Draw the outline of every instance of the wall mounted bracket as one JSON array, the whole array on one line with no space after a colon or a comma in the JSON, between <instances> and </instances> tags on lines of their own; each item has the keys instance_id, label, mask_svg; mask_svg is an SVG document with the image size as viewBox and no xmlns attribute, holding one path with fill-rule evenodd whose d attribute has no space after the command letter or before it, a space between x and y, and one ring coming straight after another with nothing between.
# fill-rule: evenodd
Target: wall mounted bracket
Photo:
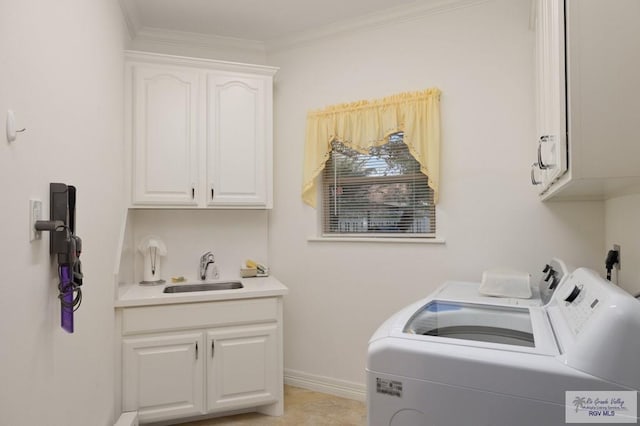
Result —
<instances>
[{"instance_id":1,"label":"wall mounted bracket","mask_svg":"<svg viewBox=\"0 0 640 426\"><path fill-rule=\"evenodd\" d=\"M36 231L50 231L50 254L57 255L58 271L60 280L59 289L59 297L61 304L61 327L72 334L74 329L73 313L80 303L82 298L81 288L83 279L79 257L81 250L81 239L75 235L75 219L76 187L59 183L50 183L50 220L36 220L34 227Z\"/></svg>"},{"instance_id":2,"label":"wall mounted bracket","mask_svg":"<svg viewBox=\"0 0 640 426\"><path fill-rule=\"evenodd\" d=\"M36 231L54 231L58 229L59 228L63 228L65 225L63 221L43 220L39 220L35 222L34 227Z\"/></svg>"},{"instance_id":3,"label":"wall mounted bracket","mask_svg":"<svg viewBox=\"0 0 640 426\"><path fill-rule=\"evenodd\" d=\"M8 142L12 142L16 140L17 134L26 131L26 128L16 129L14 112L11 110L7 110L6 129L6 137Z\"/></svg>"}]
</instances>

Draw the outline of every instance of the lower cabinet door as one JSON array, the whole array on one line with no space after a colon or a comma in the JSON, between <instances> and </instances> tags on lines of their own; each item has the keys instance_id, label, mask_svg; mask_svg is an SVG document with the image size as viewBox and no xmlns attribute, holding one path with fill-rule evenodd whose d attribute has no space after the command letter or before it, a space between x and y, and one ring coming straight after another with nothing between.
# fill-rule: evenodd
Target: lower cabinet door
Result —
<instances>
[{"instance_id":1,"label":"lower cabinet door","mask_svg":"<svg viewBox=\"0 0 640 426\"><path fill-rule=\"evenodd\" d=\"M207 359L208 412L215 412L233 408L242 408L272 403L277 401L277 324L263 324L240 327L229 327L212 330L207 333L207 345L209 353Z\"/></svg>"},{"instance_id":2,"label":"lower cabinet door","mask_svg":"<svg viewBox=\"0 0 640 426\"><path fill-rule=\"evenodd\" d=\"M127 337L122 340L123 362L123 411L138 411L141 422L147 422L171 419L204 413L203 381L204 377L204 359L206 355L203 332L197 333L174 333L143 337Z\"/></svg>"}]
</instances>

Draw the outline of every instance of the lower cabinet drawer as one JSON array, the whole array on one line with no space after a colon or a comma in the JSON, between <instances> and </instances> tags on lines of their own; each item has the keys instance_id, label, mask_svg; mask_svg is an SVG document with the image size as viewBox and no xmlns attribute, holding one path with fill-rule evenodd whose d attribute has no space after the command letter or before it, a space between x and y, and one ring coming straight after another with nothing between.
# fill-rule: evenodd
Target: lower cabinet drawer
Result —
<instances>
[{"instance_id":1,"label":"lower cabinet drawer","mask_svg":"<svg viewBox=\"0 0 640 426\"><path fill-rule=\"evenodd\" d=\"M201 328L275 321L278 317L278 301L276 297L264 298L237 300L179 304L125 308L122 312L122 334L126 335L192 328Z\"/></svg>"}]
</instances>

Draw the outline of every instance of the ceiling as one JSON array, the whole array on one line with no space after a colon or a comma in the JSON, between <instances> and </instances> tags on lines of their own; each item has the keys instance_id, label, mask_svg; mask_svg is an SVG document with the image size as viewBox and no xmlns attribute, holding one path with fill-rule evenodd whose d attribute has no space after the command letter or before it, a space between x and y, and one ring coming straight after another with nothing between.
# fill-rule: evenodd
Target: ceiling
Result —
<instances>
[{"instance_id":1,"label":"ceiling","mask_svg":"<svg viewBox=\"0 0 640 426\"><path fill-rule=\"evenodd\" d=\"M331 25L346 24L351 20L387 12L396 11L400 8L410 8L416 6L441 4L444 0L249 0L121 0L130 28L134 34L144 29L168 30L258 41L265 41L282 38L308 31L318 30Z\"/></svg>"}]
</instances>

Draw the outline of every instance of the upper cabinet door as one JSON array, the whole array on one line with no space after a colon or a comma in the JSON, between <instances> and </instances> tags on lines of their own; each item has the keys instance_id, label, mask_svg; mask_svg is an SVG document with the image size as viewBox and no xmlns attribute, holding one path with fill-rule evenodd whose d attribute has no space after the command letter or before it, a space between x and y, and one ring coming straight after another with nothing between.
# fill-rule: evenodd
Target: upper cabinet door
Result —
<instances>
[{"instance_id":1,"label":"upper cabinet door","mask_svg":"<svg viewBox=\"0 0 640 426\"><path fill-rule=\"evenodd\" d=\"M538 0L536 14L536 69L537 101L537 162L540 169L541 187L541 192L546 191L553 182L566 172L568 151L567 146L566 107L565 31L564 20L565 13L563 0Z\"/></svg>"},{"instance_id":2,"label":"upper cabinet door","mask_svg":"<svg viewBox=\"0 0 640 426\"><path fill-rule=\"evenodd\" d=\"M168 67L137 65L133 67L132 107L133 147L133 204L196 205L198 172L197 167L198 151L198 116L199 76L197 72Z\"/></svg>"},{"instance_id":3,"label":"upper cabinet door","mask_svg":"<svg viewBox=\"0 0 640 426\"><path fill-rule=\"evenodd\" d=\"M207 206L223 206L270 207L272 182L270 169L272 138L271 120L272 100L271 87L264 78L257 78L208 74L207 82Z\"/></svg>"}]
</instances>

